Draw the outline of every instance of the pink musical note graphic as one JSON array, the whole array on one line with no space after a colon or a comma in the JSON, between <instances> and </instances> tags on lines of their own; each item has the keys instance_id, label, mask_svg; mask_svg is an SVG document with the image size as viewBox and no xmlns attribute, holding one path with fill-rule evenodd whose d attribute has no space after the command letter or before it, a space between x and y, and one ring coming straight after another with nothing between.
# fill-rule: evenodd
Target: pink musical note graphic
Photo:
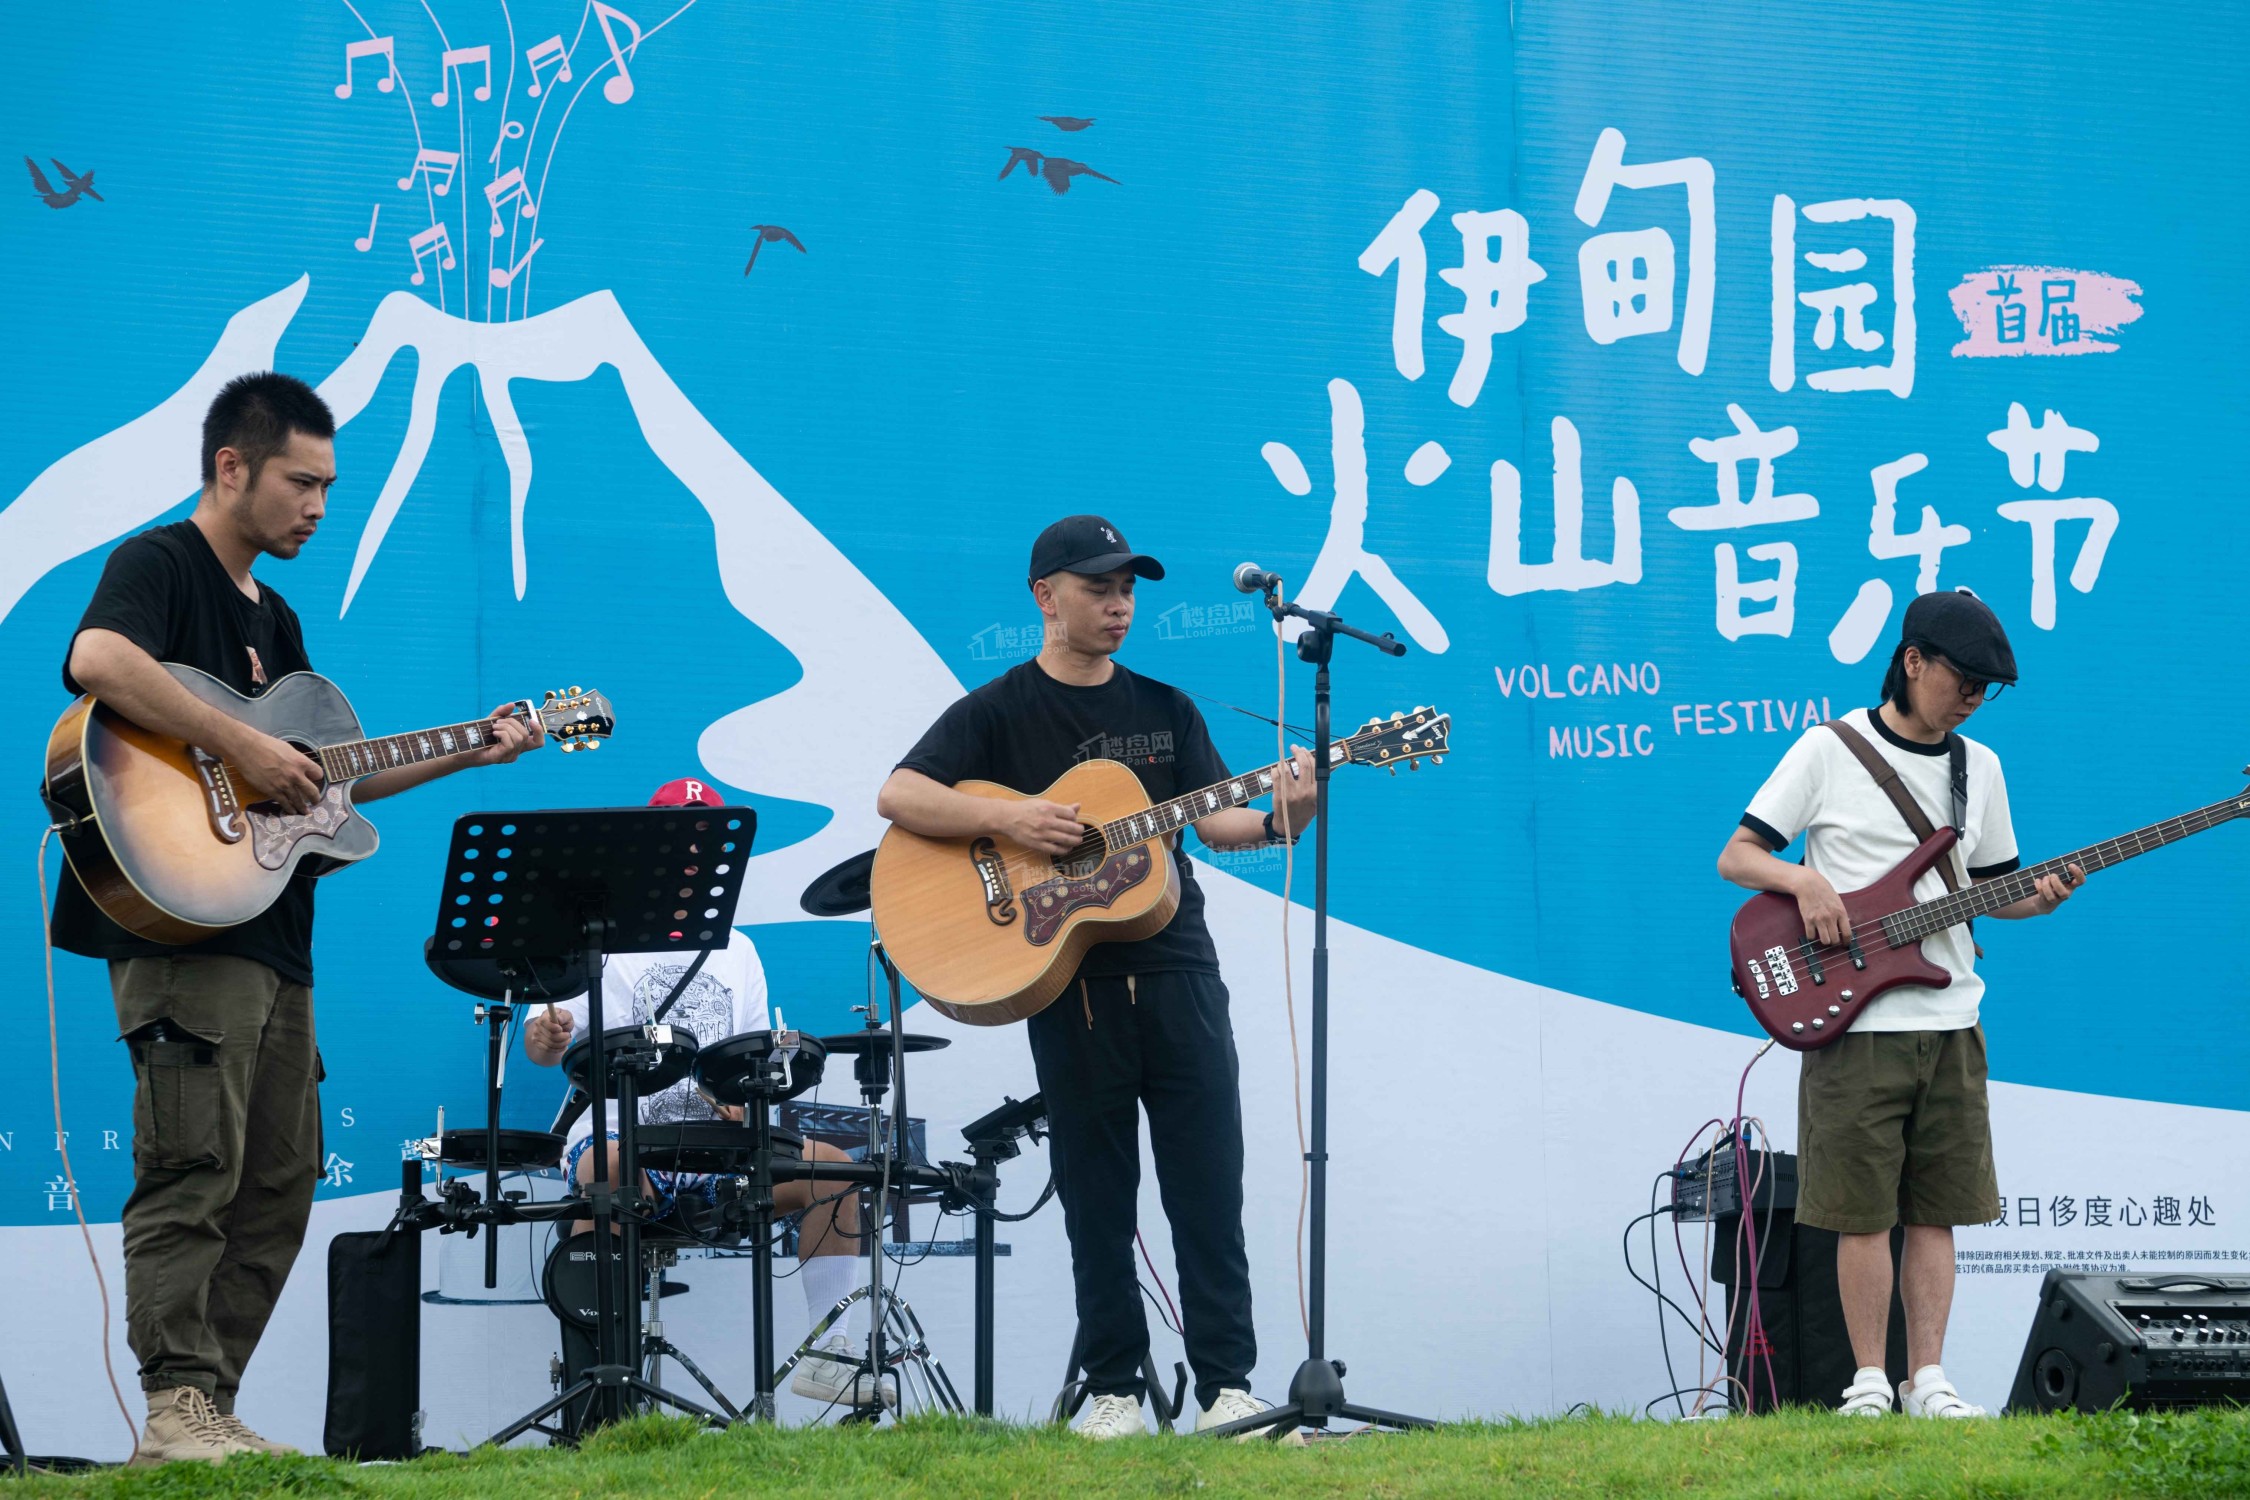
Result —
<instances>
[{"instance_id":1,"label":"pink musical note graphic","mask_svg":"<svg viewBox=\"0 0 2250 1500\"><path fill-rule=\"evenodd\" d=\"M473 91L473 97L480 102L489 100L491 93L491 62L489 44L475 47L445 50L441 56L441 87L432 97L432 104L442 108L448 104L452 84L458 81L458 68L470 64L481 64L484 68L484 81Z\"/></svg>"},{"instance_id":2,"label":"pink musical note graphic","mask_svg":"<svg viewBox=\"0 0 2250 1500\"><path fill-rule=\"evenodd\" d=\"M402 191L411 189L417 174L428 174L432 181L432 188L436 196L446 196L449 192L460 158L459 153L428 149L418 151L415 163L406 176L399 180L398 186ZM443 181L435 180L441 170L443 174Z\"/></svg>"},{"instance_id":3,"label":"pink musical note graphic","mask_svg":"<svg viewBox=\"0 0 2250 1500\"><path fill-rule=\"evenodd\" d=\"M530 195L521 168L512 168L484 188L492 213L489 233L496 239L504 232L500 208L503 203L520 200L519 216L523 218L535 217L536 206Z\"/></svg>"},{"instance_id":4,"label":"pink musical note graphic","mask_svg":"<svg viewBox=\"0 0 2250 1500\"><path fill-rule=\"evenodd\" d=\"M500 136L488 158L488 163L496 166L503 147L507 140L521 138L524 134L524 127L520 122L504 120Z\"/></svg>"},{"instance_id":5,"label":"pink musical note graphic","mask_svg":"<svg viewBox=\"0 0 2250 1500\"><path fill-rule=\"evenodd\" d=\"M539 69L542 61L551 58L559 59L559 70L555 75L555 81L566 83L572 81L568 52L558 33L528 49L526 55L532 77L526 93L535 98L543 91Z\"/></svg>"},{"instance_id":6,"label":"pink musical note graphic","mask_svg":"<svg viewBox=\"0 0 2250 1500\"><path fill-rule=\"evenodd\" d=\"M617 76L603 84L603 96L613 104L623 104L633 96L634 86L626 67L627 59L633 55L642 39L641 30L632 18L598 0L593 0L592 8L617 67ZM622 22L631 34L631 40L621 54L610 24L612 19Z\"/></svg>"},{"instance_id":7,"label":"pink musical note graphic","mask_svg":"<svg viewBox=\"0 0 2250 1500\"><path fill-rule=\"evenodd\" d=\"M409 245L414 257L415 267L410 279L414 285L422 285L425 279L422 261L425 253L438 255L441 268L449 270L455 267L456 261L445 225L438 224L409 238Z\"/></svg>"},{"instance_id":8,"label":"pink musical note graphic","mask_svg":"<svg viewBox=\"0 0 2250 1500\"><path fill-rule=\"evenodd\" d=\"M491 285L497 288L508 288L515 278L528 264L544 243L543 238L535 238L532 244L514 264L505 268L495 267L488 273Z\"/></svg>"},{"instance_id":9,"label":"pink musical note graphic","mask_svg":"<svg viewBox=\"0 0 2250 1500\"><path fill-rule=\"evenodd\" d=\"M353 64L358 58L379 55L384 59L388 69L387 74L377 80L378 91L387 93L393 91L397 74L394 51L394 38L386 36L347 44L345 50L346 80L335 88L335 96L340 99L349 99L353 93Z\"/></svg>"},{"instance_id":10,"label":"pink musical note graphic","mask_svg":"<svg viewBox=\"0 0 2250 1500\"><path fill-rule=\"evenodd\" d=\"M374 205L366 235L357 238L353 241L355 250L363 253L369 251L372 247L377 222L379 218L380 206L378 202Z\"/></svg>"}]
</instances>

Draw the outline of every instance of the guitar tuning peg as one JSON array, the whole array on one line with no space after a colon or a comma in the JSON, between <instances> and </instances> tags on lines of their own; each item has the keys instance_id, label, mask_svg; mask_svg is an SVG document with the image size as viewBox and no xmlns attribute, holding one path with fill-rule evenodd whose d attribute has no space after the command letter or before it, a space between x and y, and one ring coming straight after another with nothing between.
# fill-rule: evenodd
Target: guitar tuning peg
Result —
<instances>
[{"instance_id":1,"label":"guitar tuning peg","mask_svg":"<svg viewBox=\"0 0 2250 1500\"><path fill-rule=\"evenodd\" d=\"M553 690L548 690L544 695L544 702L547 704L552 704L556 701L558 694Z\"/></svg>"},{"instance_id":2,"label":"guitar tuning peg","mask_svg":"<svg viewBox=\"0 0 2250 1500\"><path fill-rule=\"evenodd\" d=\"M1431 759L1434 764L1443 764L1444 758L1442 754L1432 755Z\"/></svg>"},{"instance_id":3,"label":"guitar tuning peg","mask_svg":"<svg viewBox=\"0 0 2250 1500\"><path fill-rule=\"evenodd\" d=\"M1397 767L1394 765L1386 767L1386 769L1388 774L1395 778Z\"/></svg>"},{"instance_id":4,"label":"guitar tuning peg","mask_svg":"<svg viewBox=\"0 0 2250 1500\"><path fill-rule=\"evenodd\" d=\"M1408 763L1411 770L1418 771L1421 765L1421 761L1417 759Z\"/></svg>"},{"instance_id":5,"label":"guitar tuning peg","mask_svg":"<svg viewBox=\"0 0 2250 1500\"><path fill-rule=\"evenodd\" d=\"M577 685L573 685L568 689L570 696L575 697L580 696L583 692L582 686Z\"/></svg>"}]
</instances>

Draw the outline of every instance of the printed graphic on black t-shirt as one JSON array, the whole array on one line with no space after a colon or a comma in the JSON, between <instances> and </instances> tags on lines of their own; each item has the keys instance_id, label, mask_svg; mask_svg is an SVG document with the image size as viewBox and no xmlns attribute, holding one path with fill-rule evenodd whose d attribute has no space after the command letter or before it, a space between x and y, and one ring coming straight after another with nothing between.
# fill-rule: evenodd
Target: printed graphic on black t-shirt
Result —
<instances>
[{"instance_id":1,"label":"printed graphic on black t-shirt","mask_svg":"<svg viewBox=\"0 0 2250 1500\"><path fill-rule=\"evenodd\" d=\"M198 668L246 696L257 696L274 680L309 668L298 618L278 593L261 582L258 602L244 596L192 521L180 521L132 537L114 549L77 630L105 629L123 636L159 660ZM293 982L312 984L313 879L300 875L290 881L274 904L257 918L196 944L181 947L154 943L131 934L104 915L73 878L59 882L52 925L53 942L59 948L97 958L155 956L185 952L232 955L258 960ZM74 695L84 691L70 674L65 646L63 686Z\"/></svg>"},{"instance_id":2,"label":"printed graphic on black t-shirt","mask_svg":"<svg viewBox=\"0 0 2250 1500\"><path fill-rule=\"evenodd\" d=\"M949 786L965 780L988 780L1036 797L1075 764L1094 759L1112 759L1130 767L1153 802L1224 781L1229 775L1193 702L1175 689L1115 665L1110 681L1093 688L1055 681L1033 660L970 692L944 713L899 764ZM1098 944L1089 952L1079 971L1088 977L1182 969L1218 972L1216 954L1203 919L1204 898L1183 847L1174 853L1182 899L1172 920L1160 933L1139 942Z\"/></svg>"}]
</instances>

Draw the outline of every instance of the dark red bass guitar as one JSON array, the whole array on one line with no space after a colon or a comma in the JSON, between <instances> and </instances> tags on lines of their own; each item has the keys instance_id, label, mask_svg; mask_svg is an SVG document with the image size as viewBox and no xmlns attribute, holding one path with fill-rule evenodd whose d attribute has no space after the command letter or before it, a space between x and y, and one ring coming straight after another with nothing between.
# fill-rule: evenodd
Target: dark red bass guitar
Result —
<instances>
[{"instance_id":1,"label":"dark red bass guitar","mask_svg":"<svg viewBox=\"0 0 2250 1500\"><path fill-rule=\"evenodd\" d=\"M1841 897L1851 925L1847 943L1824 946L1808 936L1795 898L1767 892L1746 900L1733 919L1730 934L1731 981L1763 1029L1784 1047L1809 1052L1839 1040L1873 999L1901 984L1948 987L1952 975L1922 954L1922 941L1940 931L2033 895L2038 879L2075 865L2090 873L2250 813L2250 790L2238 796L1932 900L1916 902L1911 888L1957 842L1953 829L1941 827L1879 882Z\"/></svg>"}]
</instances>

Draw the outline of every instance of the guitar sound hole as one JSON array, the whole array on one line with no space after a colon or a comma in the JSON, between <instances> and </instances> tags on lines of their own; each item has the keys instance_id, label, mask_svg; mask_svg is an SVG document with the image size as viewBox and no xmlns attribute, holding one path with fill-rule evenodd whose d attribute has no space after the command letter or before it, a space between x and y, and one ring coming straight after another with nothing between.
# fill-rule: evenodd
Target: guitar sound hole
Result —
<instances>
[{"instance_id":1,"label":"guitar sound hole","mask_svg":"<svg viewBox=\"0 0 2250 1500\"><path fill-rule=\"evenodd\" d=\"M1091 846L1081 844L1077 850L1056 859L1054 863L1058 873L1070 879L1082 879L1093 875L1100 867L1107 853L1099 844Z\"/></svg>"}]
</instances>

